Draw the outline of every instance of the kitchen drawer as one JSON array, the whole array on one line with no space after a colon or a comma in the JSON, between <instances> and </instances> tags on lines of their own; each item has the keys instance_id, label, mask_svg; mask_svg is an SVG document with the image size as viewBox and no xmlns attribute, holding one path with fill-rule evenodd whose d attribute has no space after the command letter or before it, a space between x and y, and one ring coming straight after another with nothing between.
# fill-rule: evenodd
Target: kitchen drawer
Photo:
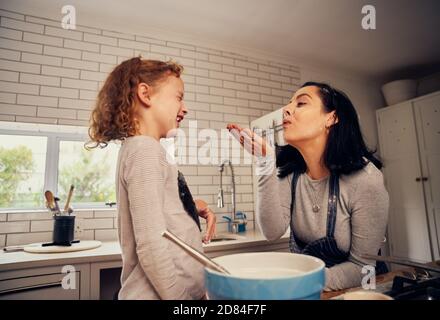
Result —
<instances>
[{"instance_id":1,"label":"kitchen drawer","mask_svg":"<svg viewBox=\"0 0 440 320\"><path fill-rule=\"evenodd\" d=\"M64 273L61 271L63 266L48 267L42 268L34 268L10 271L0 272L0 300L71 300L88 299L90 295L90 264L84 264L82 265L74 265L75 270L74 273ZM64 289L62 285L63 278L67 276L71 282L74 278L75 284L74 288L70 288ZM70 286L73 287L73 284L69 283Z\"/></svg>"},{"instance_id":2,"label":"kitchen drawer","mask_svg":"<svg viewBox=\"0 0 440 320\"><path fill-rule=\"evenodd\" d=\"M1 280L0 283L0 300L31 300L36 299L41 300L78 300L80 297L80 272L75 272L75 289L63 289L62 284L62 279L67 275L62 273L54 274L48 274L36 276L13 279Z\"/></svg>"}]
</instances>

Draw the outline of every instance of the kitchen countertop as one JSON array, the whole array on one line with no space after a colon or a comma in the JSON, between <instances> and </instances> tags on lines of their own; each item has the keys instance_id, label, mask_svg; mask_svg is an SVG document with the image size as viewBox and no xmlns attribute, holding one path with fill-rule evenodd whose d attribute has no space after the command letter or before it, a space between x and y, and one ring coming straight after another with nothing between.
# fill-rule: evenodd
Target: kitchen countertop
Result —
<instances>
[{"instance_id":1,"label":"kitchen countertop","mask_svg":"<svg viewBox=\"0 0 440 320\"><path fill-rule=\"evenodd\" d=\"M22 251L16 252L11 252L7 253L2 250L0 254L0 271L4 271L47 266L67 263L72 264L121 260L121 249L118 241L112 241L108 242L103 242L99 248L73 252L40 254L30 253ZM266 240L259 230L250 230L239 234L222 233L217 236L237 236L238 240L227 240L212 242L203 246L205 254L215 254L227 250L239 250L240 248L258 246L269 243L274 244L287 242L290 235L286 232L280 239L273 241Z\"/></svg>"}]
</instances>

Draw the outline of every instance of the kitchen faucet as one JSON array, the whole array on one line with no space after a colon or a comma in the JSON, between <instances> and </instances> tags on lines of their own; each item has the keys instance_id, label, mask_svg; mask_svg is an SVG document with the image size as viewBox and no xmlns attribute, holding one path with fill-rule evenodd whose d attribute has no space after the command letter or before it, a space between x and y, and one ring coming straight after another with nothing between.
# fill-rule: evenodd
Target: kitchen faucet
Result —
<instances>
[{"instance_id":1,"label":"kitchen faucet","mask_svg":"<svg viewBox=\"0 0 440 320\"><path fill-rule=\"evenodd\" d=\"M232 205L233 209L232 216L232 221L236 220L236 209L235 188L235 179L234 170L232 164L230 160L226 160L219 166L220 176L220 183L218 195L217 199L218 201L217 205L219 209L224 207L224 203L223 194L224 194L222 181L222 177L225 165L229 165L231 172L231 177L232 187L230 192L231 194Z\"/></svg>"}]
</instances>

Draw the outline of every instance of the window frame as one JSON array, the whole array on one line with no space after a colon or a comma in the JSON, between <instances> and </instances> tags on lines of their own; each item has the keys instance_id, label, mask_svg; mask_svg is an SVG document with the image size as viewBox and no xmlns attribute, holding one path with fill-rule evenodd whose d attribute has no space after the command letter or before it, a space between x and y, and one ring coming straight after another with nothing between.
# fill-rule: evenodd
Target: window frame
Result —
<instances>
[{"instance_id":1,"label":"window frame","mask_svg":"<svg viewBox=\"0 0 440 320\"><path fill-rule=\"evenodd\" d=\"M60 141L85 142L88 140L87 127L82 127L42 124L21 123L11 122L0 122L0 135L31 136L39 136L47 138L44 180L44 186L43 190L49 190L53 191L55 195L58 193L58 176L60 152ZM98 203L92 204L88 203L83 205L79 203L74 206L78 209L104 209L110 207L103 202L102 204ZM35 207L33 208L0 208L0 211L5 211L9 212L20 211L44 210L47 208L41 207ZM70 132L63 132L63 130L68 131Z\"/></svg>"}]
</instances>

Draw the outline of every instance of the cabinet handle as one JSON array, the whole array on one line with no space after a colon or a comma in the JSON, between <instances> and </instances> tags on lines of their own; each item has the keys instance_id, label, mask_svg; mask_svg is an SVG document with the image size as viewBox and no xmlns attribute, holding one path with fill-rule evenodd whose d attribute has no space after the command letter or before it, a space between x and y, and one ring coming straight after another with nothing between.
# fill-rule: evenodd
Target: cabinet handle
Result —
<instances>
[{"instance_id":1,"label":"cabinet handle","mask_svg":"<svg viewBox=\"0 0 440 320\"><path fill-rule=\"evenodd\" d=\"M415 180L418 182L423 181L428 181L428 177L417 177Z\"/></svg>"},{"instance_id":2,"label":"cabinet handle","mask_svg":"<svg viewBox=\"0 0 440 320\"><path fill-rule=\"evenodd\" d=\"M26 287L9 289L1 291L0 294L0 296L3 296L7 294L15 293L19 293L29 291L45 289L57 287L62 287L62 282L54 282L56 283L43 284Z\"/></svg>"}]
</instances>

